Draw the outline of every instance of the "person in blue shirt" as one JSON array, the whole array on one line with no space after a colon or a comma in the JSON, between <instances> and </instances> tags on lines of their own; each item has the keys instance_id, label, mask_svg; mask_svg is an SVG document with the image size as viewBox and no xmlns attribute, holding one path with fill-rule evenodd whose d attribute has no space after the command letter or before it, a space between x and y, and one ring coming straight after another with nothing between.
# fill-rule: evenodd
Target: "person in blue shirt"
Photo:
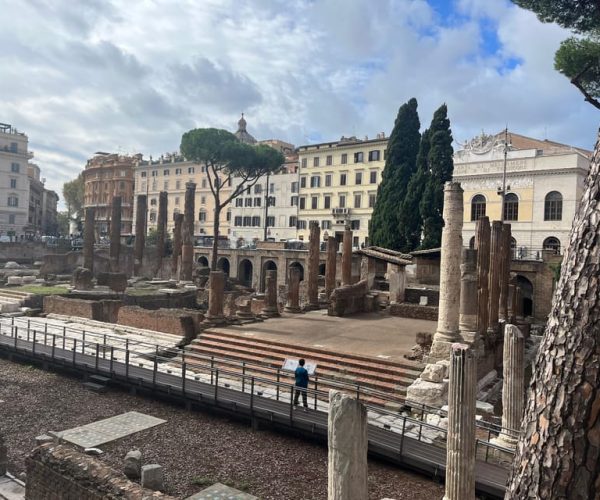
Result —
<instances>
[{"instance_id":1,"label":"person in blue shirt","mask_svg":"<svg viewBox=\"0 0 600 500\"><path fill-rule=\"evenodd\" d=\"M307 400L307 391L309 379L308 369L304 368L305 363L305 359L300 359L298 364L300 365L295 369L295 387L294 406L296 407L299 402L299 397L301 393L303 400L303 405L306 411L308 407Z\"/></svg>"}]
</instances>

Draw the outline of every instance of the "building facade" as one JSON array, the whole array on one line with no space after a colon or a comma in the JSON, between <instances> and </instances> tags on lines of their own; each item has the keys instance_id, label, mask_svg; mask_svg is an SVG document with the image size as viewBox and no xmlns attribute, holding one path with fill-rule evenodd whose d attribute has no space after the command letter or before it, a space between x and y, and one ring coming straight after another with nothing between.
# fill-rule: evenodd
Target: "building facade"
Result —
<instances>
[{"instance_id":1,"label":"building facade","mask_svg":"<svg viewBox=\"0 0 600 500\"><path fill-rule=\"evenodd\" d=\"M476 220L485 214L492 220L500 220L502 215L504 220L511 225L515 258L540 258L542 250L552 250L561 254L567 244L572 222L583 193L585 179L588 173L591 152L546 140L539 140L508 132L506 141L504 132L493 136L483 134L465 144L454 155L454 180L460 182L464 191L464 218L463 241L473 246ZM506 192L503 210L501 196L503 177L505 141L508 142L506 157Z\"/></svg>"},{"instance_id":2,"label":"building facade","mask_svg":"<svg viewBox=\"0 0 600 500\"><path fill-rule=\"evenodd\" d=\"M112 201L113 196L121 196L122 200L121 227L121 235L132 235L134 182L134 165L141 160L141 155L131 156L98 152L87 163L83 172L84 184L84 208L95 207L95 224L96 234L100 237L108 236L110 224Z\"/></svg>"},{"instance_id":3,"label":"building facade","mask_svg":"<svg viewBox=\"0 0 600 500\"><path fill-rule=\"evenodd\" d=\"M42 204L42 233L45 235L58 235L58 212L57 208L59 197L56 192L52 190L44 189Z\"/></svg>"},{"instance_id":4,"label":"building facade","mask_svg":"<svg viewBox=\"0 0 600 500\"><path fill-rule=\"evenodd\" d=\"M298 147L299 173L298 214L298 239L308 240L309 221L317 221L321 228L321 237L325 239L331 235L341 240L346 224L353 229L353 244L354 248L368 245L369 224L375 203L377 191L385 164L385 158L388 140L383 132L374 139L341 138L340 141Z\"/></svg>"},{"instance_id":5,"label":"building facade","mask_svg":"<svg viewBox=\"0 0 600 500\"><path fill-rule=\"evenodd\" d=\"M27 167L27 173L29 184L28 223L26 227L26 233L35 236L41 235L43 231L43 214L44 184L40 178L40 168L34 164L29 164Z\"/></svg>"}]
</instances>

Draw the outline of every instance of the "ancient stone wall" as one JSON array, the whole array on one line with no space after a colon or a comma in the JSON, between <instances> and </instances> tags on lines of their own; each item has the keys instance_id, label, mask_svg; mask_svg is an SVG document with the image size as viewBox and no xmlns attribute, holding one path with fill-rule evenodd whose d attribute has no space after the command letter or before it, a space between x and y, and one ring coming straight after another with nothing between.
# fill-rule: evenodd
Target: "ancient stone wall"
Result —
<instances>
[{"instance_id":1,"label":"ancient stone wall","mask_svg":"<svg viewBox=\"0 0 600 500\"><path fill-rule=\"evenodd\" d=\"M51 313L78 317L112 323L116 323L119 309L122 303L120 300L87 300L79 298L69 298L54 295L56 296L48 296L44 297L43 309L46 314L51 314Z\"/></svg>"},{"instance_id":2,"label":"ancient stone wall","mask_svg":"<svg viewBox=\"0 0 600 500\"><path fill-rule=\"evenodd\" d=\"M204 315L199 311L195 311L176 309L165 309L149 310L136 306L124 306L119 309L117 323L122 325L174 334L174 335L183 336L190 341L195 338L199 323L204 319Z\"/></svg>"},{"instance_id":3,"label":"ancient stone wall","mask_svg":"<svg viewBox=\"0 0 600 500\"><path fill-rule=\"evenodd\" d=\"M50 253L45 255L40 259L44 262L39 271L40 277L45 277L49 275L64 274L70 274L78 267L83 265L83 253L80 251L71 251L73 252L61 253Z\"/></svg>"},{"instance_id":4,"label":"ancient stone wall","mask_svg":"<svg viewBox=\"0 0 600 500\"><path fill-rule=\"evenodd\" d=\"M415 319L420 319L433 321L437 321L439 310L437 306L421 306L417 304L405 303L397 303L393 304L390 304L390 313L392 316L396 316Z\"/></svg>"},{"instance_id":5,"label":"ancient stone wall","mask_svg":"<svg viewBox=\"0 0 600 500\"><path fill-rule=\"evenodd\" d=\"M100 500L114 498L175 500L171 496L143 488L139 485L128 480L122 473L118 472L94 457L86 455L68 446L49 443L35 448L27 460L27 478L25 499L30 500L62 500L66 499L89 500Z\"/></svg>"},{"instance_id":6,"label":"ancient stone wall","mask_svg":"<svg viewBox=\"0 0 600 500\"><path fill-rule=\"evenodd\" d=\"M421 296L426 296L428 300L427 303L428 306L439 306L439 291L430 289L410 288L405 288L405 298L404 302L415 304L419 304Z\"/></svg>"},{"instance_id":7,"label":"ancient stone wall","mask_svg":"<svg viewBox=\"0 0 600 500\"><path fill-rule=\"evenodd\" d=\"M330 303L328 309L328 315L333 316L345 316L356 313L363 312L372 312L374 301L369 299L367 280L363 280L355 284L344 286L334 289L330 297Z\"/></svg>"}]
</instances>

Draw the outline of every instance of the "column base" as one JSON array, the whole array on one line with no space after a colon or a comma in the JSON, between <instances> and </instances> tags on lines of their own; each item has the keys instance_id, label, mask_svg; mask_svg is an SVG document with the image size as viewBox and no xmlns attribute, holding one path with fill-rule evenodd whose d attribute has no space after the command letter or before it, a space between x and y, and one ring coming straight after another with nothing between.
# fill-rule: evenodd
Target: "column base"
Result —
<instances>
[{"instance_id":1,"label":"column base","mask_svg":"<svg viewBox=\"0 0 600 500\"><path fill-rule=\"evenodd\" d=\"M461 342L461 338L457 335L450 335L438 332L435 334L430 352L426 359L424 359L424 363L435 363L438 361L447 360L450 358L451 348L454 343Z\"/></svg>"},{"instance_id":2,"label":"column base","mask_svg":"<svg viewBox=\"0 0 600 500\"><path fill-rule=\"evenodd\" d=\"M285 306L284 308L284 312L298 314L296 313L301 313L302 311L300 307L292 306Z\"/></svg>"},{"instance_id":3,"label":"column base","mask_svg":"<svg viewBox=\"0 0 600 500\"><path fill-rule=\"evenodd\" d=\"M205 319L203 323L207 325L208 326L214 326L224 324L227 322L226 318L223 316L205 316Z\"/></svg>"},{"instance_id":4,"label":"column base","mask_svg":"<svg viewBox=\"0 0 600 500\"><path fill-rule=\"evenodd\" d=\"M513 450L515 450L518 442L517 438L510 436L501 432L498 437L490 440L490 443L499 446Z\"/></svg>"},{"instance_id":5,"label":"column base","mask_svg":"<svg viewBox=\"0 0 600 500\"><path fill-rule=\"evenodd\" d=\"M276 308L266 308L261 311L261 316L268 318L279 317L280 315L279 310Z\"/></svg>"},{"instance_id":6,"label":"column base","mask_svg":"<svg viewBox=\"0 0 600 500\"><path fill-rule=\"evenodd\" d=\"M320 309L320 304L313 304L309 303L304 306L304 310L307 311L311 311Z\"/></svg>"}]
</instances>

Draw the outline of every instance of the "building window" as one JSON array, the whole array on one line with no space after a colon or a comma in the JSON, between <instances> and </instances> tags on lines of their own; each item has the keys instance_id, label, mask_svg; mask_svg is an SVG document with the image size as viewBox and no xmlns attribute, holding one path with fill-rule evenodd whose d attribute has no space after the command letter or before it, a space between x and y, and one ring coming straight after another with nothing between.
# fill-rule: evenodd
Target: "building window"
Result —
<instances>
[{"instance_id":1,"label":"building window","mask_svg":"<svg viewBox=\"0 0 600 500\"><path fill-rule=\"evenodd\" d=\"M371 171L370 174L370 183L372 184L376 184L377 182L377 171Z\"/></svg>"},{"instance_id":2,"label":"building window","mask_svg":"<svg viewBox=\"0 0 600 500\"><path fill-rule=\"evenodd\" d=\"M341 164L347 164L347 154L345 153L344 152L341 156Z\"/></svg>"},{"instance_id":3,"label":"building window","mask_svg":"<svg viewBox=\"0 0 600 500\"><path fill-rule=\"evenodd\" d=\"M15 142L11 142L10 147L10 152L15 153L19 152L18 151L18 144Z\"/></svg>"},{"instance_id":4,"label":"building window","mask_svg":"<svg viewBox=\"0 0 600 500\"><path fill-rule=\"evenodd\" d=\"M471 221L476 221L485 216L486 214L486 198L482 195L477 195L472 198L471 205Z\"/></svg>"},{"instance_id":5,"label":"building window","mask_svg":"<svg viewBox=\"0 0 600 500\"><path fill-rule=\"evenodd\" d=\"M155 170L154 170L151 172L151 176L154 177L158 176L157 175L157 171Z\"/></svg>"},{"instance_id":6,"label":"building window","mask_svg":"<svg viewBox=\"0 0 600 500\"><path fill-rule=\"evenodd\" d=\"M378 150L372 150L374 151L369 151L368 156L368 160L371 161L379 161L380 159L380 151Z\"/></svg>"},{"instance_id":7,"label":"building window","mask_svg":"<svg viewBox=\"0 0 600 500\"><path fill-rule=\"evenodd\" d=\"M298 223L298 229L306 229L307 225L307 224L306 220L299 220Z\"/></svg>"},{"instance_id":8,"label":"building window","mask_svg":"<svg viewBox=\"0 0 600 500\"><path fill-rule=\"evenodd\" d=\"M238 207L242 207L243 205L243 199L241 198L236 198L235 202L235 206Z\"/></svg>"},{"instance_id":9,"label":"building window","mask_svg":"<svg viewBox=\"0 0 600 500\"><path fill-rule=\"evenodd\" d=\"M201 196L201 203L202 205L206 204L206 198L205 196Z\"/></svg>"},{"instance_id":10,"label":"building window","mask_svg":"<svg viewBox=\"0 0 600 500\"><path fill-rule=\"evenodd\" d=\"M292 196L291 199L291 206L297 206L298 204L298 196Z\"/></svg>"},{"instance_id":11,"label":"building window","mask_svg":"<svg viewBox=\"0 0 600 500\"><path fill-rule=\"evenodd\" d=\"M326 160L326 164L327 166L331 166L332 164L332 155L327 155Z\"/></svg>"},{"instance_id":12,"label":"building window","mask_svg":"<svg viewBox=\"0 0 600 500\"><path fill-rule=\"evenodd\" d=\"M255 197L254 200L254 206L256 207L260 207L261 205L261 198L259 197Z\"/></svg>"},{"instance_id":13,"label":"building window","mask_svg":"<svg viewBox=\"0 0 600 500\"><path fill-rule=\"evenodd\" d=\"M195 168L193 167L188 167L188 174L192 174L195 173Z\"/></svg>"},{"instance_id":14,"label":"building window","mask_svg":"<svg viewBox=\"0 0 600 500\"><path fill-rule=\"evenodd\" d=\"M181 182L180 180L176 180L176 182L175 186L176 190L179 190L181 187Z\"/></svg>"},{"instance_id":15,"label":"building window","mask_svg":"<svg viewBox=\"0 0 600 500\"><path fill-rule=\"evenodd\" d=\"M545 250L549 250L553 251L557 254L560 254L560 241L555 237L549 237L544 240L543 245L543 249Z\"/></svg>"},{"instance_id":16,"label":"building window","mask_svg":"<svg viewBox=\"0 0 600 500\"><path fill-rule=\"evenodd\" d=\"M326 174L325 177L325 185L326 187L330 187L332 184L332 175L330 174Z\"/></svg>"},{"instance_id":17,"label":"building window","mask_svg":"<svg viewBox=\"0 0 600 500\"><path fill-rule=\"evenodd\" d=\"M231 210L228 210L226 214L226 221L229 222L231 221Z\"/></svg>"},{"instance_id":18,"label":"building window","mask_svg":"<svg viewBox=\"0 0 600 500\"><path fill-rule=\"evenodd\" d=\"M330 209L331 207L331 196L327 195L325 196L324 197L324 208L326 209Z\"/></svg>"},{"instance_id":19,"label":"building window","mask_svg":"<svg viewBox=\"0 0 600 500\"><path fill-rule=\"evenodd\" d=\"M291 183L291 192L294 193L298 193L298 181L297 183L296 181Z\"/></svg>"},{"instance_id":20,"label":"building window","mask_svg":"<svg viewBox=\"0 0 600 500\"><path fill-rule=\"evenodd\" d=\"M360 228L360 220L352 220L351 223L351 229L354 230L359 230Z\"/></svg>"},{"instance_id":21,"label":"building window","mask_svg":"<svg viewBox=\"0 0 600 500\"><path fill-rule=\"evenodd\" d=\"M207 186L207 181L206 179L202 179L202 180L201 184L202 188L206 188Z\"/></svg>"},{"instance_id":22,"label":"building window","mask_svg":"<svg viewBox=\"0 0 600 500\"><path fill-rule=\"evenodd\" d=\"M312 198L311 196L311 209L317 209L318 207L318 198L317 196L313 196Z\"/></svg>"},{"instance_id":23,"label":"building window","mask_svg":"<svg viewBox=\"0 0 600 500\"><path fill-rule=\"evenodd\" d=\"M545 198L544 209L544 220L549 221L558 221L562 220L562 209L563 199L561 194L556 191L552 191L547 194Z\"/></svg>"},{"instance_id":24,"label":"building window","mask_svg":"<svg viewBox=\"0 0 600 500\"><path fill-rule=\"evenodd\" d=\"M303 158L301 162L301 166L302 168L306 168L307 166L307 158Z\"/></svg>"},{"instance_id":25,"label":"building window","mask_svg":"<svg viewBox=\"0 0 600 500\"><path fill-rule=\"evenodd\" d=\"M299 209L304 210L306 207L306 199L305 197L301 197L299 201L300 201Z\"/></svg>"},{"instance_id":26,"label":"building window","mask_svg":"<svg viewBox=\"0 0 600 500\"><path fill-rule=\"evenodd\" d=\"M16 222L16 215L14 214L9 214L8 223L12 225L14 225Z\"/></svg>"},{"instance_id":27,"label":"building window","mask_svg":"<svg viewBox=\"0 0 600 500\"><path fill-rule=\"evenodd\" d=\"M236 216L234 219L234 226L238 227L242 226L242 217L240 216Z\"/></svg>"},{"instance_id":28,"label":"building window","mask_svg":"<svg viewBox=\"0 0 600 500\"><path fill-rule=\"evenodd\" d=\"M300 182L300 187L302 188L306 188L306 177L301 177Z\"/></svg>"},{"instance_id":29,"label":"building window","mask_svg":"<svg viewBox=\"0 0 600 500\"><path fill-rule=\"evenodd\" d=\"M146 178L147 177L147 173L146 171L142 171L140 175L141 175L142 178Z\"/></svg>"},{"instance_id":30,"label":"building window","mask_svg":"<svg viewBox=\"0 0 600 500\"><path fill-rule=\"evenodd\" d=\"M316 188L320 187L320 176L311 176L310 185L311 188Z\"/></svg>"},{"instance_id":31,"label":"building window","mask_svg":"<svg viewBox=\"0 0 600 500\"><path fill-rule=\"evenodd\" d=\"M345 208L346 206L346 196L344 195L340 195L339 198L339 208Z\"/></svg>"},{"instance_id":32,"label":"building window","mask_svg":"<svg viewBox=\"0 0 600 500\"><path fill-rule=\"evenodd\" d=\"M252 198L246 198L245 201L245 206L247 207L251 207L252 205Z\"/></svg>"},{"instance_id":33,"label":"building window","mask_svg":"<svg viewBox=\"0 0 600 500\"><path fill-rule=\"evenodd\" d=\"M156 212L150 212L150 216L149 218L150 222L156 222Z\"/></svg>"},{"instance_id":34,"label":"building window","mask_svg":"<svg viewBox=\"0 0 600 500\"><path fill-rule=\"evenodd\" d=\"M169 183L168 181L164 181L163 188L166 191L168 191L169 187ZM123 182L119 183L122 185L121 189L125 188L124 187L124 183Z\"/></svg>"},{"instance_id":35,"label":"building window","mask_svg":"<svg viewBox=\"0 0 600 500\"><path fill-rule=\"evenodd\" d=\"M10 188L16 189L17 187L17 179L10 179Z\"/></svg>"},{"instance_id":36,"label":"building window","mask_svg":"<svg viewBox=\"0 0 600 500\"><path fill-rule=\"evenodd\" d=\"M262 193L262 185L258 184L257 183L254 187L254 192L255 194L259 194Z\"/></svg>"},{"instance_id":37,"label":"building window","mask_svg":"<svg viewBox=\"0 0 600 500\"><path fill-rule=\"evenodd\" d=\"M276 198L272 196L269 196L267 202L268 200L268 206L275 206L276 204Z\"/></svg>"},{"instance_id":38,"label":"building window","mask_svg":"<svg viewBox=\"0 0 600 500\"><path fill-rule=\"evenodd\" d=\"M359 185L362 184L362 172L356 172L355 175L355 184Z\"/></svg>"},{"instance_id":39,"label":"building window","mask_svg":"<svg viewBox=\"0 0 600 500\"><path fill-rule=\"evenodd\" d=\"M290 216L289 219L289 227L296 227L297 225L297 217L295 216Z\"/></svg>"},{"instance_id":40,"label":"building window","mask_svg":"<svg viewBox=\"0 0 600 500\"><path fill-rule=\"evenodd\" d=\"M253 216L252 219L252 226L256 227L260 227L261 223L260 222L260 217L258 216Z\"/></svg>"},{"instance_id":41,"label":"building window","mask_svg":"<svg viewBox=\"0 0 600 500\"><path fill-rule=\"evenodd\" d=\"M359 238L358 236L354 236L353 239L353 247L358 247L359 245Z\"/></svg>"},{"instance_id":42,"label":"building window","mask_svg":"<svg viewBox=\"0 0 600 500\"><path fill-rule=\"evenodd\" d=\"M326 230L331 229L331 221L329 220L323 220L322 222L321 220L321 225L322 229Z\"/></svg>"},{"instance_id":43,"label":"building window","mask_svg":"<svg viewBox=\"0 0 600 500\"><path fill-rule=\"evenodd\" d=\"M387 149L384 149L383 154L383 160L386 160L387 156Z\"/></svg>"},{"instance_id":44,"label":"building window","mask_svg":"<svg viewBox=\"0 0 600 500\"><path fill-rule=\"evenodd\" d=\"M275 185L274 183L270 183L269 187L269 191L272 193L276 192L275 191Z\"/></svg>"},{"instance_id":45,"label":"building window","mask_svg":"<svg viewBox=\"0 0 600 500\"><path fill-rule=\"evenodd\" d=\"M182 169L180 168L176 168L175 171L175 175L181 175L182 171Z\"/></svg>"},{"instance_id":46,"label":"building window","mask_svg":"<svg viewBox=\"0 0 600 500\"><path fill-rule=\"evenodd\" d=\"M354 208L361 208L361 204L362 196L359 194L355 194L354 197Z\"/></svg>"},{"instance_id":47,"label":"building window","mask_svg":"<svg viewBox=\"0 0 600 500\"><path fill-rule=\"evenodd\" d=\"M518 221L518 204L519 204L517 195L513 193L509 193L505 195L504 204L504 220L509 221Z\"/></svg>"},{"instance_id":48,"label":"building window","mask_svg":"<svg viewBox=\"0 0 600 500\"><path fill-rule=\"evenodd\" d=\"M169 176L170 174L170 173L169 169L165 169L163 172L164 177L165 176ZM125 171L121 171L121 176L124 176Z\"/></svg>"},{"instance_id":49,"label":"building window","mask_svg":"<svg viewBox=\"0 0 600 500\"><path fill-rule=\"evenodd\" d=\"M275 217L273 216L267 216L266 220L267 222L267 227L274 227L275 225Z\"/></svg>"},{"instance_id":50,"label":"building window","mask_svg":"<svg viewBox=\"0 0 600 500\"><path fill-rule=\"evenodd\" d=\"M320 161L319 157L314 157L313 160L313 165L314 167L318 167L319 165L319 159Z\"/></svg>"},{"instance_id":51,"label":"building window","mask_svg":"<svg viewBox=\"0 0 600 500\"><path fill-rule=\"evenodd\" d=\"M206 222L206 218L207 216L206 211L200 211L199 214L199 221L202 222Z\"/></svg>"},{"instance_id":52,"label":"building window","mask_svg":"<svg viewBox=\"0 0 600 500\"><path fill-rule=\"evenodd\" d=\"M363 152L356 152L358 153L354 153L354 163L362 163L364 160L364 156Z\"/></svg>"},{"instance_id":53,"label":"building window","mask_svg":"<svg viewBox=\"0 0 600 500\"><path fill-rule=\"evenodd\" d=\"M246 227L247 227L251 226L252 218L249 216L244 216L243 219L243 226Z\"/></svg>"},{"instance_id":54,"label":"building window","mask_svg":"<svg viewBox=\"0 0 600 500\"><path fill-rule=\"evenodd\" d=\"M180 203L180 199L179 197L175 197L175 205L179 205Z\"/></svg>"},{"instance_id":55,"label":"building window","mask_svg":"<svg viewBox=\"0 0 600 500\"><path fill-rule=\"evenodd\" d=\"M18 173L19 173L20 169L20 167L19 163L12 163L11 166L11 172Z\"/></svg>"},{"instance_id":56,"label":"building window","mask_svg":"<svg viewBox=\"0 0 600 500\"><path fill-rule=\"evenodd\" d=\"M374 194L369 194L369 208L374 208L376 200L376 195Z\"/></svg>"},{"instance_id":57,"label":"building window","mask_svg":"<svg viewBox=\"0 0 600 500\"><path fill-rule=\"evenodd\" d=\"M347 184L347 175L346 173L342 173L341 175L340 173L340 185L342 185L343 186Z\"/></svg>"}]
</instances>

